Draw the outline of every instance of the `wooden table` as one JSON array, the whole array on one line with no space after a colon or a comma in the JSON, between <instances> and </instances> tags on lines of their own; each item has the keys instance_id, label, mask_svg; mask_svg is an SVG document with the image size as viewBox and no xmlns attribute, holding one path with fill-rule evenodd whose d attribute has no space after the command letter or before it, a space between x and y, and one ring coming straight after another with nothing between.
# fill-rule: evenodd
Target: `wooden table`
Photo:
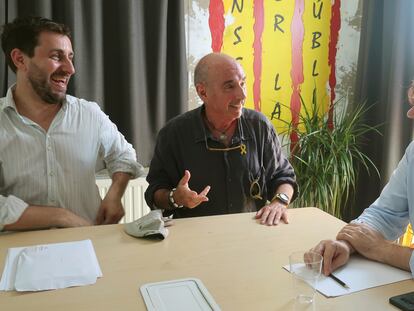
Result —
<instances>
[{"instance_id":1,"label":"wooden table","mask_svg":"<svg viewBox=\"0 0 414 311\"><path fill-rule=\"evenodd\" d=\"M122 225L116 225L37 231L0 235L0 267L3 268L8 247L16 247L88 239L92 240L104 276L93 285L51 291L22 293L12 292L0 292L0 310L8 311L15 310L33 311L58 310L147 310L138 288L146 283L192 277L201 279L222 310L292 310L291 290L292 286L290 276L281 266L288 263L288 255L293 251L309 249L322 239L333 238L345 223L315 208L290 209L290 224L271 227L260 225L253 219L253 214L239 214L176 220L168 238L163 241L152 241L130 237L123 230ZM398 310L387 302L390 296L412 291L414 287L414 282L410 280L363 291L341 297L328 299L318 293L316 300L316 310Z\"/></svg>"}]
</instances>

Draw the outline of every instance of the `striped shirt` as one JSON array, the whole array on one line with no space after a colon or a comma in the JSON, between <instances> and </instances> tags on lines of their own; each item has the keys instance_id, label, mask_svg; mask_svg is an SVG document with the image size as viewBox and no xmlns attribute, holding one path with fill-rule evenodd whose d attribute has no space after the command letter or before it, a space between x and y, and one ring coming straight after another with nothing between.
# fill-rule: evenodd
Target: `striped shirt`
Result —
<instances>
[{"instance_id":1,"label":"striped shirt","mask_svg":"<svg viewBox=\"0 0 414 311\"><path fill-rule=\"evenodd\" d=\"M129 173L135 178L139 176L142 171L142 167L136 160L136 152L96 103L66 95L66 100L52 122L47 132L34 122L18 113L13 98L13 86L8 89L6 97L0 99L0 231L4 225L16 222L28 205L40 205L66 208L78 215L92 222L95 220L101 201L95 181L95 172L107 167L110 176L115 172L124 172Z\"/></svg>"}]
</instances>

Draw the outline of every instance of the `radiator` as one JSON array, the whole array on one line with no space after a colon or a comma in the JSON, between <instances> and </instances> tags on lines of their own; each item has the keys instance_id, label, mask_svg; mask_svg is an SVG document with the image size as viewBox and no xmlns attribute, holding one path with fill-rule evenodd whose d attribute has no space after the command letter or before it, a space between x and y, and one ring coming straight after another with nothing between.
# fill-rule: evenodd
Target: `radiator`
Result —
<instances>
[{"instance_id":1,"label":"radiator","mask_svg":"<svg viewBox=\"0 0 414 311\"><path fill-rule=\"evenodd\" d=\"M125 211L125 215L120 221L120 223L124 223L133 221L141 217L149 212L150 210L145 201L144 197L144 193L148 185L144 176L133 180L130 180L128 186L122 199L122 203L124 207ZM99 178L95 180L101 197L104 198L111 184L111 179L107 178Z\"/></svg>"}]
</instances>

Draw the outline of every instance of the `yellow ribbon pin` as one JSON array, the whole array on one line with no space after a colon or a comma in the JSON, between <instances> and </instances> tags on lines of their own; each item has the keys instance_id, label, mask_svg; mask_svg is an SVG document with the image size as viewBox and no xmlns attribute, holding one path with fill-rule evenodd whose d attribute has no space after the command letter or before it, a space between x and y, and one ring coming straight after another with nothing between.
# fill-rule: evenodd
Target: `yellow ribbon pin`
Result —
<instances>
[{"instance_id":1,"label":"yellow ribbon pin","mask_svg":"<svg viewBox=\"0 0 414 311\"><path fill-rule=\"evenodd\" d=\"M246 155L247 153L247 149L246 145L242 143L240 146L240 151L241 155Z\"/></svg>"}]
</instances>

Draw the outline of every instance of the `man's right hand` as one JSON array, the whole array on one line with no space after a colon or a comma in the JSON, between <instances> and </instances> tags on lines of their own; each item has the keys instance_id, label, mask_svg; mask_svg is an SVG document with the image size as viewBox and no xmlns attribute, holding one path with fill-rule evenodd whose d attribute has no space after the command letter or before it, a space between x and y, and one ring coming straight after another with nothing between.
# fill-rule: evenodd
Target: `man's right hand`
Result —
<instances>
[{"instance_id":1,"label":"man's right hand","mask_svg":"<svg viewBox=\"0 0 414 311\"><path fill-rule=\"evenodd\" d=\"M200 203L208 201L207 195L210 189L210 186L206 186L199 194L196 192L190 189L188 183L191 177L191 173L186 169L184 175L179 182L174 193L174 200L177 204L182 205L188 208L193 208L199 205Z\"/></svg>"},{"instance_id":2,"label":"man's right hand","mask_svg":"<svg viewBox=\"0 0 414 311\"><path fill-rule=\"evenodd\" d=\"M327 276L335 270L343 265L348 262L350 256L354 251L352 247L348 242L340 240L324 240L309 251L312 251L321 254L323 258L323 266L322 270L323 274Z\"/></svg>"}]
</instances>

